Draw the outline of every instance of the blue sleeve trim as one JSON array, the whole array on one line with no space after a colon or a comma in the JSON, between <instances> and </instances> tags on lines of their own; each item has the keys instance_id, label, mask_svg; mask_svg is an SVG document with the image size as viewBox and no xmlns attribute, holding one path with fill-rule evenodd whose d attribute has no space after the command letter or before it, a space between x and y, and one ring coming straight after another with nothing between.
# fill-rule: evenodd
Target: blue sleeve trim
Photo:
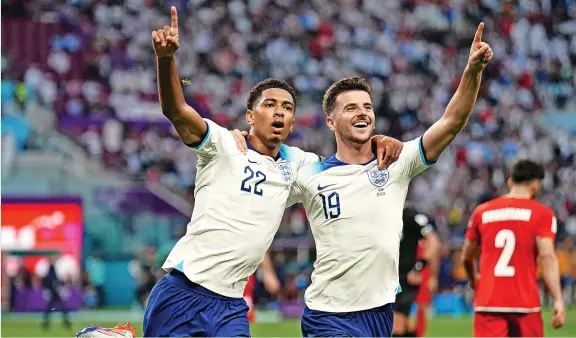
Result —
<instances>
[{"instance_id":1,"label":"blue sleeve trim","mask_svg":"<svg viewBox=\"0 0 576 338\"><path fill-rule=\"evenodd\" d=\"M419 153L421 160L425 165L430 166L437 162L435 161L429 161L426 157L423 146L423 135L419 140Z\"/></svg>"},{"instance_id":2,"label":"blue sleeve trim","mask_svg":"<svg viewBox=\"0 0 576 338\"><path fill-rule=\"evenodd\" d=\"M195 144L197 143L191 144L186 144L187 146L193 150L197 151L201 149L204 146L208 139L210 135L210 125L205 121L207 128L206 132L205 133L202 138L202 139L198 145Z\"/></svg>"}]
</instances>

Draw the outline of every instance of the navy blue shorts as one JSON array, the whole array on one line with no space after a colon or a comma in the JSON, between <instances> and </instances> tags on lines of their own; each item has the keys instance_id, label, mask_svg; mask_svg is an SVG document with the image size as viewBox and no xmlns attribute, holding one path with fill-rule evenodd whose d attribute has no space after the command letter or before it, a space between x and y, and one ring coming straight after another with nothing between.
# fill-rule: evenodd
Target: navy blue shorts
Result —
<instances>
[{"instance_id":1,"label":"navy blue shorts","mask_svg":"<svg viewBox=\"0 0 576 338\"><path fill-rule=\"evenodd\" d=\"M144 337L249 337L250 333L248 318L248 306L243 298L231 298L220 295L192 282L181 272L175 270L161 278L151 291L144 316Z\"/></svg>"},{"instance_id":2,"label":"navy blue shorts","mask_svg":"<svg viewBox=\"0 0 576 338\"><path fill-rule=\"evenodd\" d=\"M304 309L301 321L301 328L303 337L391 337L394 317L392 304L387 304L383 306L368 310L354 312L338 313L334 313L312 310L307 307Z\"/></svg>"}]
</instances>

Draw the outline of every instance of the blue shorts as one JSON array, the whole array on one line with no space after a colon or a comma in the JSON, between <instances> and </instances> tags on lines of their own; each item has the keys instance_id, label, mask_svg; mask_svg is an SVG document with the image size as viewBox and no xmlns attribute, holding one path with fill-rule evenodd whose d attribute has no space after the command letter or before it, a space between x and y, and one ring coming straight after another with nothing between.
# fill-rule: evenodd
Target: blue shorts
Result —
<instances>
[{"instance_id":1,"label":"blue shorts","mask_svg":"<svg viewBox=\"0 0 576 338\"><path fill-rule=\"evenodd\" d=\"M231 298L220 295L192 282L181 272L175 270L161 278L151 291L145 312L143 325L145 337L240 337L249 337L248 306L243 298Z\"/></svg>"},{"instance_id":2,"label":"blue shorts","mask_svg":"<svg viewBox=\"0 0 576 338\"><path fill-rule=\"evenodd\" d=\"M301 328L303 337L391 337L394 317L392 304L386 304L386 305L372 309L354 312L338 313L334 313L312 310L307 307L304 309L301 321Z\"/></svg>"}]
</instances>

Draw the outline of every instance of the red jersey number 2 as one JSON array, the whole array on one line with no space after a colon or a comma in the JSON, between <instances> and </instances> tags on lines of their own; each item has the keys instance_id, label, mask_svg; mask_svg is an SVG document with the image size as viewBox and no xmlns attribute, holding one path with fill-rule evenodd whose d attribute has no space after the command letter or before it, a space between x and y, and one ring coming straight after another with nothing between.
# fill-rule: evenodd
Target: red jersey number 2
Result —
<instances>
[{"instance_id":1,"label":"red jersey number 2","mask_svg":"<svg viewBox=\"0 0 576 338\"><path fill-rule=\"evenodd\" d=\"M494 277L511 277L515 276L515 267L509 265L511 259L514 252L516 243L516 239L515 235L513 231L508 229L502 229L496 234L495 239L495 247L503 249L497 263L494 268Z\"/></svg>"}]
</instances>

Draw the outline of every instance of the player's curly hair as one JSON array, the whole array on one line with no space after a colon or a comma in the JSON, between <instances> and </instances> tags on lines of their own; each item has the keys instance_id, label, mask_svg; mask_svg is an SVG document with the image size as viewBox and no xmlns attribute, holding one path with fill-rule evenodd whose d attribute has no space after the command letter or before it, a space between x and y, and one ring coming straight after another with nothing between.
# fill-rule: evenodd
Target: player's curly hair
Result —
<instances>
[{"instance_id":1,"label":"player's curly hair","mask_svg":"<svg viewBox=\"0 0 576 338\"><path fill-rule=\"evenodd\" d=\"M256 103L260 99L263 92L264 91L271 88L277 88L285 90L291 95L294 102L295 107L296 105L296 93L294 88L287 82L281 79L273 78L268 78L256 84L251 90L248 97L247 102L246 109L253 110Z\"/></svg>"},{"instance_id":2,"label":"player's curly hair","mask_svg":"<svg viewBox=\"0 0 576 338\"><path fill-rule=\"evenodd\" d=\"M335 108L337 98L339 94L349 91L356 90L364 91L368 93L371 98L372 94L371 87L367 80L357 76L342 79L332 84L326 91L323 97L322 107L323 111L326 116L330 116Z\"/></svg>"},{"instance_id":3,"label":"player's curly hair","mask_svg":"<svg viewBox=\"0 0 576 338\"><path fill-rule=\"evenodd\" d=\"M540 164L534 161L527 159L523 159L516 162L513 166L511 172L511 178L514 183L519 184L529 183L534 180L542 180L545 176L545 172L544 167Z\"/></svg>"}]
</instances>

